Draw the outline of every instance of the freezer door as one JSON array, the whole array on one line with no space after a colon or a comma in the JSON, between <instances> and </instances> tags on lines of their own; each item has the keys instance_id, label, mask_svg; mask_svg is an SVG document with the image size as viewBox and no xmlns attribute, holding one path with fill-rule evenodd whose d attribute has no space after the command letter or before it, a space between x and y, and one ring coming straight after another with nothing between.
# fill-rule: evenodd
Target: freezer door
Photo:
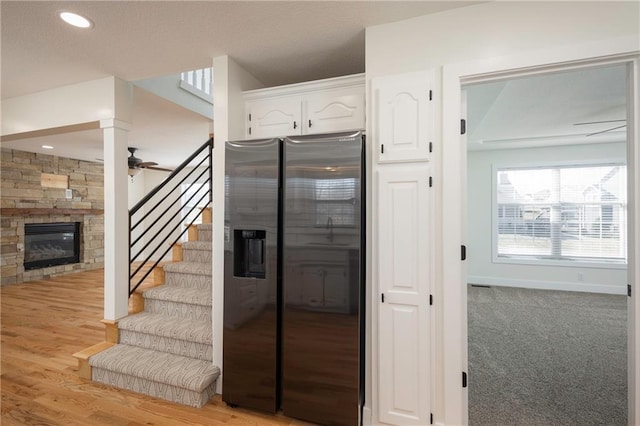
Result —
<instances>
[{"instance_id":1,"label":"freezer door","mask_svg":"<svg viewBox=\"0 0 640 426\"><path fill-rule=\"evenodd\" d=\"M223 400L227 403L274 413L278 407L277 380L277 361L278 247L279 169L280 139L243 142L227 142L225 152L225 230L223 372Z\"/></svg>"},{"instance_id":2,"label":"freezer door","mask_svg":"<svg viewBox=\"0 0 640 426\"><path fill-rule=\"evenodd\" d=\"M285 415L316 423L330 425L355 425L358 421L359 406L361 266L362 204L361 190L363 137L357 132L327 136L306 136L286 138L284 144L284 209L283 292L284 302L282 332L283 347L282 360L283 375L282 408Z\"/></svg>"}]
</instances>

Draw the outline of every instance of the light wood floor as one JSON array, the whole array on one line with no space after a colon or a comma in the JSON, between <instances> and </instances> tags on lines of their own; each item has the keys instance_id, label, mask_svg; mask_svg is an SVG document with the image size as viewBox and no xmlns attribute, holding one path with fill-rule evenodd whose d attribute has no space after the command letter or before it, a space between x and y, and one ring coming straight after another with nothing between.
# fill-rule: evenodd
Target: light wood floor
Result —
<instances>
[{"instance_id":1,"label":"light wood floor","mask_svg":"<svg viewBox=\"0 0 640 426\"><path fill-rule=\"evenodd\" d=\"M307 424L280 416L272 416L227 407L217 395L213 401L200 409L191 408L80 379L77 374L76 360L70 355L104 339L104 326L100 321L103 317L103 270L96 270L0 288L1 304L1 362L0 379L1 395L0 422L3 426L16 425L250 425L300 425Z\"/></svg>"}]
</instances>

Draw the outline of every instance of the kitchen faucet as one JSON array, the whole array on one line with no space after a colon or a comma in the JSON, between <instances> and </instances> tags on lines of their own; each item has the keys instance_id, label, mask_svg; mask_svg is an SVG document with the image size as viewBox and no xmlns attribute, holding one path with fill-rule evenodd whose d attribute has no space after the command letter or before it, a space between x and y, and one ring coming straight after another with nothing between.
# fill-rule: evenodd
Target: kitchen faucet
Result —
<instances>
[{"instance_id":1,"label":"kitchen faucet","mask_svg":"<svg viewBox=\"0 0 640 426\"><path fill-rule=\"evenodd\" d=\"M333 242L334 238L333 227L333 222L332 217L328 217L326 228L329 229L329 234L327 235L327 239L331 242Z\"/></svg>"}]
</instances>

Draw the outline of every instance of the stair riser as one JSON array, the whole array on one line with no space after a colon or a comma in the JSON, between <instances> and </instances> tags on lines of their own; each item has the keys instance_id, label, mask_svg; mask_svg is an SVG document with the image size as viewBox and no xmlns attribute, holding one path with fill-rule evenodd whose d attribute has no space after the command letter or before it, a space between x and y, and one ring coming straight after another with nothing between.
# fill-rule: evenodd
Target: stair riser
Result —
<instances>
[{"instance_id":1,"label":"stair riser","mask_svg":"<svg viewBox=\"0 0 640 426\"><path fill-rule=\"evenodd\" d=\"M198 234L197 232L198 237L198 241L212 241L212 233L211 229L198 229Z\"/></svg>"},{"instance_id":2,"label":"stair riser","mask_svg":"<svg viewBox=\"0 0 640 426\"><path fill-rule=\"evenodd\" d=\"M212 262L212 251L197 250L183 249L183 261L187 262L208 263Z\"/></svg>"},{"instance_id":3,"label":"stair riser","mask_svg":"<svg viewBox=\"0 0 640 426\"><path fill-rule=\"evenodd\" d=\"M177 403L198 408L204 406L212 397L215 393L216 381L214 381L201 392L197 392L190 390L131 376L126 374L114 372L94 367L92 369L92 380L97 382L116 387Z\"/></svg>"},{"instance_id":4,"label":"stair riser","mask_svg":"<svg viewBox=\"0 0 640 426\"><path fill-rule=\"evenodd\" d=\"M194 305L177 302L153 299L145 299L144 310L155 314L161 314L166 316L184 319L189 319L205 321L212 321L211 306Z\"/></svg>"},{"instance_id":5,"label":"stair riser","mask_svg":"<svg viewBox=\"0 0 640 426\"><path fill-rule=\"evenodd\" d=\"M187 288L210 289L211 287L211 276L203 275L188 274L177 272L173 272L165 271L165 285L169 285L174 286Z\"/></svg>"},{"instance_id":6,"label":"stair riser","mask_svg":"<svg viewBox=\"0 0 640 426\"><path fill-rule=\"evenodd\" d=\"M147 334L129 330L120 330L120 343L154 350L167 353L208 361L213 361L213 348L211 343L201 343L188 341L172 338Z\"/></svg>"}]
</instances>

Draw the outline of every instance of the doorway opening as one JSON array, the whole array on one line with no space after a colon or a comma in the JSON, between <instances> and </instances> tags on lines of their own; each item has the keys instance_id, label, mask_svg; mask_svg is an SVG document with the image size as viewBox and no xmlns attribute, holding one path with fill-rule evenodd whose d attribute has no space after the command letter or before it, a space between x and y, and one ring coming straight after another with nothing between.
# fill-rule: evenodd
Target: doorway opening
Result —
<instances>
[{"instance_id":1,"label":"doorway opening","mask_svg":"<svg viewBox=\"0 0 640 426\"><path fill-rule=\"evenodd\" d=\"M469 424L627 424L627 211L626 132L628 81L625 63L472 83L463 86L467 110L467 247L475 254L467 259L467 288L469 392Z\"/></svg>"}]
</instances>

